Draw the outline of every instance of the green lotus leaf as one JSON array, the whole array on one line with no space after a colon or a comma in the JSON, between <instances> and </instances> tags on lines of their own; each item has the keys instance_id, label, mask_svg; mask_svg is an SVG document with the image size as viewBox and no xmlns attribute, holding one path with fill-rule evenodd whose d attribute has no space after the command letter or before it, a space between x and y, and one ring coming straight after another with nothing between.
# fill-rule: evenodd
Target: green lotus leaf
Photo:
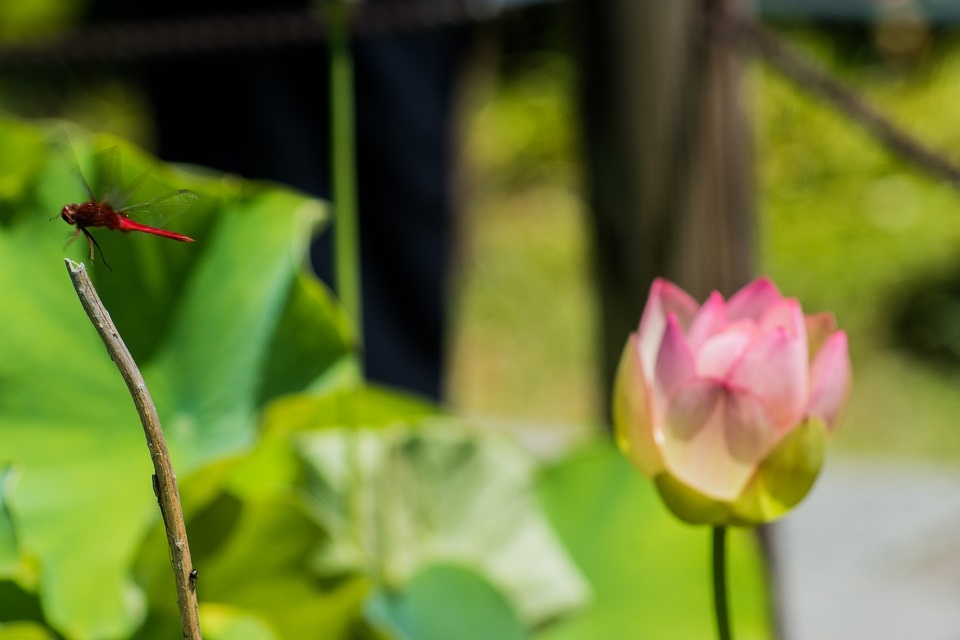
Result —
<instances>
[{"instance_id":1,"label":"green lotus leaf","mask_svg":"<svg viewBox=\"0 0 960 640\"><path fill-rule=\"evenodd\" d=\"M606 441L578 449L541 473L538 486L544 509L571 556L589 580L597 597L581 613L539 632L537 640L580 640L584 638L655 638L659 640L683 640L715 637L715 623L709 589L710 527L684 525L665 508L656 488ZM760 640L772 637L767 622L763 574L753 530L734 528L729 535L729 573L732 613L739 639Z\"/></svg>"},{"instance_id":2,"label":"green lotus leaf","mask_svg":"<svg viewBox=\"0 0 960 640\"><path fill-rule=\"evenodd\" d=\"M16 623L4 624L0 623L0 640L55 640L56 636L52 632L41 625L31 622L18 622Z\"/></svg>"},{"instance_id":3,"label":"green lotus leaf","mask_svg":"<svg viewBox=\"0 0 960 640\"><path fill-rule=\"evenodd\" d=\"M368 616L382 628L387 629L394 638L405 640L488 640L522 640L529 637L522 623L500 592L481 575L465 567L453 565L436 565L424 569L399 591L381 590L373 596L368 607Z\"/></svg>"},{"instance_id":4,"label":"green lotus leaf","mask_svg":"<svg viewBox=\"0 0 960 640\"><path fill-rule=\"evenodd\" d=\"M20 552L11 498L13 492L14 470L12 465L0 465L0 577L10 577L16 573L20 562Z\"/></svg>"},{"instance_id":5,"label":"green lotus leaf","mask_svg":"<svg viewBox=\"0 0 960 640\"><path fill-rule=\"evenodd\" d=\"M95 138L65 124L80 167L98 193L93 150L116 144L122 149L123 173L133 182L145 174L135 200L144 200L174 188L189 188L200 195L199 203L170 226L196 240L192 245L143 234L92 230L113 270L106 269L99 257L91 264L83 238L66 249L68 258L87 261L99 294L140 367L159 412L179 477L249 449L257 441L259 413L265 401L323 381L350 359L354 340L330 295L304 271L307 244L324 211L319 202L276 186L247 182L195 168L172 168L115 139ZM63 205L84 197L75 176L62 170L62 159L43 145L4 150L28 158L40 152L44 161L21 193L0 195L0 290L4 290L4 330L0 332L0 462L15 464L20 474L15 490L21 551L39 563L39 594L46 620L69 640L127 637L143 620L148 607L142 589L130 578L131 565L144 536L160 520L151 482L152 468L136 412L120 376L82 310L63 263L63 243L73 229L54 217ZM210 482L202 499L184 498L198 510L217 493L217 482ZM0 120L0 139L6 129L24 126ZM0 163L0 184L10 172L10 165ZM34 143L48 134L37 130Z\"/></svg>"},{"instance_id":6,"label":"green lotus leaf","mask_svg":"<svg viewBox=\"0 0 960 640\"><path fill-rule=\"evenodd\" d=\"M439 409L425 400L372 385L349 384L320 395L301 394L285 397L272 404L265 413L264 428L265 433L283 433L334 427L383 427L401 424L410 424L440 414Z\"/></svg>"},{"instance_id":7,"label":"green lotus leaf","mask_svg":"<svg viewBox=\"0 0 960 640\"><path fill-rule=\"evenodd\" d=\"M310 563L319 546L328 537L294 492L275 486L272 496L260 493L252 497L243 497L226 491L210 502L187 523L194 567L198 570L196 586L201 608L201 624L207 632L206 612L212 612L214 629L241 627L245 629L268 629L279 640L293 640L306 637L323 637L331 640L351 638L370 588L367 580L359 576L328 582L319 581ZM144 545L137 563L136 577L148 594L151 609L137 640L158 640L176 635L180 628L172 576L163 545L163 529L157 526ZM223 631L220 637L234 637Z\"/></svg>"},{"instance_id":8,"label":"green lotus leaf","mask_svg":"<svg viewBox=\"0 0 960 640\"><path fill-rule=\"evenodd\" d=\"M210 603L201 606L199 613L204 624L203 633L206 640L280 640L274 632L269 625L256 616L241 609L224 605Z\"/></svg>"},{"instance_id":9,"label":"green lotus leaf","mask_svg":"<svg viewBox=\"0 0 960 640\"><path fill-rule=\"evenodd\" d=\"M589 590L541 514L533 490L535 466L530 458L509 441L493 435L483 435L464 429L452 420L433 420L410 426L399 424L367 428L332 428L299 433L292 437L306 467L305 479L311 510L331 535L330 541L315 565L321 574L332 576L359 573L373 575L384 589L402 589L420 572L431 565L453 563L474 569L503 593L526 626L531 627L583 605ZM292 407L294 419L302 413L302 406Z\"/></svg>"}]
</instances>

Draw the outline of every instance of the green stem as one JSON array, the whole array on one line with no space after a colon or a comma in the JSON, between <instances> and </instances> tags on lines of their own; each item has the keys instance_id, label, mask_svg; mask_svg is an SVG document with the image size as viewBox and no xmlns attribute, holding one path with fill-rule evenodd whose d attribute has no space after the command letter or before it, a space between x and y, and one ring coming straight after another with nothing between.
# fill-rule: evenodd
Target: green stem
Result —
<instances>
[{"instance_id":1,"label":"green stem","mask_svg":"<svg viewBox=\"0 0 960 640\"><path fill-rule=\"evenodd\" d=\"M332 149L332 197L334 212L334 277L336 293L356 328L358 339L362 342L361 270L359 252L357 194L355 155L354 92L354 74L350 43L350 8L346 2L330 2L327 13L330 62L330 125Z\"/></svg>"},{"instance_id":2,"label":"green stem","mask_svg":"<svg viewBox=\"0 0 960 640\"><path fill-rule=\"evenodd\" d=\"M726 527L717 526L713 528L712 543L712 565L714 600L717 628L717 636L719 640L731 640L732 636L730 629L726 572Z\"/></svg>"},{"instance_id":3,"label":"green stem","mask_svg":"<svg viewBox=\"0 0 960 640\"><path fill-rule=\"evenodd\" d=\"M333 258L335 291L349 318L353 323L360 354L363 348L362 287L359 245L356 168L356 143L354 113L354 73L350 35L351 3L343 0L331 0L321 4L326 10L330 64L330 131L332 151L332 181L331 190L334 218ZM357 403L355 394L349 394L341 410L342 424L349 427L347 462L350 478L346 497L349 515L357 532L363 532L362 519L365 509L362 487L363 483L357 426ZM361 354L356 360L362 375L363 359ZM367 547L362 537L357 539L361 548ZM376 571L379 565L375 558L372 564Z\"/></svg>"}]
</instances>

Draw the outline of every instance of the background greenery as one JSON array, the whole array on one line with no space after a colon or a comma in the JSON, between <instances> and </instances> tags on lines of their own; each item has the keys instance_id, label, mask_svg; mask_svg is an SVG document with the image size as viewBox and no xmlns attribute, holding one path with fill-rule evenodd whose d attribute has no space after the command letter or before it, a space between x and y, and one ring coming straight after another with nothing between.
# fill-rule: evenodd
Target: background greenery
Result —
<instances>
[{"instance_id":1,"label":"background greenery","mask_svg":"<svg viewBox=\"0 0 960 640\"><path fill-rule=\"evenodd\" d=\"M934 181L889 154L853 123L759 64L750 65L743 92L753 128L758 202L758 272L772 276L785 294L799 298L806 310L833 310L850 338L855 373L851 407L835 442L845 454L884 454L955 460L960 456L960 429L956 429L960 311L954 285L960 266L960 196L954 186ZM538 53L506 60L508 69L472 111L468 122L466 151L477 176L465 219L463 263L458 282L457 330L450 387L454 405L467 411L562 424L598 424L602 399L595 393L594 349L596 344L590 266L583 221L587 211L576 165L576 121L571 103L573 70L567 56ZM868 31L795 29L783 33L926 143L960 162L960 121L950 116L960 101L960 41L950 32L938 32L916 57L906 61L883 59L872 46Z\"/></svg>"}]
</instances>

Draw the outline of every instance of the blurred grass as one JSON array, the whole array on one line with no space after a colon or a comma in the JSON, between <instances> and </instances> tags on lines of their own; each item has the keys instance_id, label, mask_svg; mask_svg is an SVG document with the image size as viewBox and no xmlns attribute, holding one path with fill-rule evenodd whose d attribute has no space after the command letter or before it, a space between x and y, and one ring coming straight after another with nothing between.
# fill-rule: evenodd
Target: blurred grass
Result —
<instances>
[{"instance_id":1,"label":"blurred grass","mask_svg":"<svg viewBox=\"0 0 960 640\"><path fill-rule=\"evenodd\" d=\"M485 94L471 110L463 141L472 182L462 226L460 261L454 284L454 320L449 392L452 405L468 413L547 423L584 424L596 422L600 405L595 363L594 302L576 154L576 136L570 61L560 55L532 55L519 74L497 85L495 91Z\"/></svg>"},{"instance_id":2,"label":"blurred grass","mask_svg":"<svg viewBox=\"0 0 960 640\"><path fill-rule=\"evenodd\" d=\"M786 295L798 297L808 311L832 310L850 336L856 382L850 408L836 444L845 451L960 459L960 375L933 368L891 346L893 305L909 288L957 267L960 242L960 194L892 157L851 122L757 64L751 67L743 90L753 126L759 209L758 257L761 271L773 277ZM602 404L596 384L594 303L583 215L587 214L578 177L572 64L565 56L539 54L512 76L501 79L468 115L467 162L475 174L475 188L463 222L464 254L459 275L450 390L452 405L468 412L548 422L596 424ZM950 117L960 101L960 46L952 35L941 36L923 60L909 70L863 58L852 64L824 31L791 31L790 36L908 130L960 161L960 120Z\"/></svg>"},{"instance_id":3,"label":"blurred grass","mask_svg":"<svg viewBox=\"0 0 960 640\"><path fill-rule=\"evenodd\" d=\"M960 379L892 347L894 306L903 293L933 275L955 269L960 238L960 194L946 185L932 180L885 151L855 125L766 70L754 69L752 84L761 222L760 263L788 294L797 296L808 309L830 309L849 333L855 374L854 390L846 422L838 437L838 445L848 451L954 458L960 457L960 433L955 416L960 415ZM960 102L960 48L950 40L910 72L876 65L856 69L836 63L838 57L822 34L799 33L806 46L897 122L929 144L959 161L960 124L947 115Z\"/></svg>"}]
</instances>

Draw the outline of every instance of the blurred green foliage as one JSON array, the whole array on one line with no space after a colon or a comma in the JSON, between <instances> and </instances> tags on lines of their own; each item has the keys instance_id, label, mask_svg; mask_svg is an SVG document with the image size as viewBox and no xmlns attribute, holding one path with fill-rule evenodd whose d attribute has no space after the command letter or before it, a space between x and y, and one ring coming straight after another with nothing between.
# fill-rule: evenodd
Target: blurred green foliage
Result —
<instances>
[{"instance_id":1,"label":"blurred green foliage","mask_svg":"<svg viewBox=\"0 0 960 640\"><path fill-rule=\"evenodd\" d=\"M595 348L596 303L592 283L578 161L572 61L555 53L526 56L509 77L502 77L477 96L466 121L464 147L467 163L468 189L452 308L454 318L449 393L454 406L467 413L545 424L597 425L604 398L599 398Z\"/></svg>"},{"instance_id":2,"label":"blurred green foliage","mask_svg":"<svg viewBox=\"0 0 960 640\"><path fill-rule=\"evenodd\" d=\"M953 186L937 182L883 149L853 122L759 63L749 66L743 93L753 129L758 200L758 271L772 277L786 295L797 297L808 311L832 310L849 334L854 366L854 389L848 415L838 434L837 447L852 453L880 453L954 459L960 458L960 432L954 424L960 408L960 373L935 366L897 347L902 318L925 314L923 306L903 307L910 292L953 277L960 266L960 197ZM493 85L468 123L468 159L478 185L463 226L467 245L459 281L460 295L451 393L457 405L471 412L515 416L561 424L596 424L604 399L583 390L595 388L595 332L589 252L583 220L588 212L574 166L576 120L570 108L572 69L565 55L529 55L528 66ZM928 145L960 161L960 128L951 116L960 95L960 39L952 32L940 30L922 56L908 64L886 61L870 48L869 30L810 29L786 29L781 33ZM960 312L925 319L922 329L949 341ZM525 164L532 157L558 170L540 173ZM960 305L935 304L946 312ZM960 338L948 344L960 352Z\"/></svg>"},{"instance_id":3,"label":"blurred green foliage","mask_svg":"<svg viewBox=\"0 0 960 640\"><path fill-rule=\"evenodd\" d=\"M0 40L15 41L40 37L53 33L62 28L73 24L86 7L87 0L34 0L30 2L0 2Z\"/></svg>"},{"instance_id":4,"label":"blurred green foliage","mask_svg":"<svg viewBox=\"0 0 960 640\"><path fill-rule=\"evenodd\" d=\"M79 168L101 194L94 149L117 144L123 153L125 174L151 176L140 182L138 199L186 186L202 196L196 210L176 220L176 228L197 239L195 245L93 229L114 270L90 263L100 296L139 364L159 410L178 473L203 612L211 618L211 638L417 638L462 616L494 625L464 629L463 640L485 640L492 628L504 637L526 637L531 629L582 604L588 590L541 513L534 493L535 465L527 454L501 437L469 431L450 420L430 430L439 410L420 401L363 386L357 371L354 334L337 302L303 267L311 231L324 217L320 203L288 190L191 168L167 167L119 139L90 134L61 122L72 139ZM50 150L46 131L13 119L0 121L5 152L23 161L6 165L0 211L0 276L6 312L0 339L0 632L4 637L45 638L48 629L69 639L167 638L180 632L166 542L151 488L149 459L126 388L79 306L61 259L65 225L49 215L66 203L86 198L68 156ZM70 256L87 258L87 246L70 246ZM444 594L443 606L429 607L436 594Z\"/></svg>"},{"instance_id":5,"label":"blurred green foliage","mask_svg":"<svg viewBox=\"0 0 960 640\"><path fill-rule=\"evenodd\" d=\"M715 634L709 571L709 528L684 525L665 510L652 483L641 475L612 447L606 444L585 447L546 468L540 486L546 510L573 557L590 581L596 602L566 623L544 631L541 640L578 640L613 637L642 637L670 640L710 638ZM764 608L763 588L753 529L732 529L729 538L730 586L733 627L737 638L758 640L771 637Z\"/></svg>"},{"instance_id":6,"label":"blurred green foliage","mask_svg":"<svg viewBox=\"0 0 960 640\"><path fill-rule=\"evenodd\" d=\"M839 446L853 452L890 453L952 459L960 458L960 434L954 421L960 406L957 371L945 371L897 347L898 315L923 313L922 308L902 308L909 292L957 270L960 241L960 196L954 186L935 181L883 149L855 124L768 70L755 68L748 84L754 110L761 219L761 265L788 294L798 297L809 310L833 310L850 337L854 369L854 389L848 416L837 437ZM909 68L880 63L851 65L825 34L802 30L792 35L807 51L842 77L903 127L934 148L960 162L960 129L949 116L960 94L960 40L944 32L925 57Z\"/></svg>"}]
</instances>

